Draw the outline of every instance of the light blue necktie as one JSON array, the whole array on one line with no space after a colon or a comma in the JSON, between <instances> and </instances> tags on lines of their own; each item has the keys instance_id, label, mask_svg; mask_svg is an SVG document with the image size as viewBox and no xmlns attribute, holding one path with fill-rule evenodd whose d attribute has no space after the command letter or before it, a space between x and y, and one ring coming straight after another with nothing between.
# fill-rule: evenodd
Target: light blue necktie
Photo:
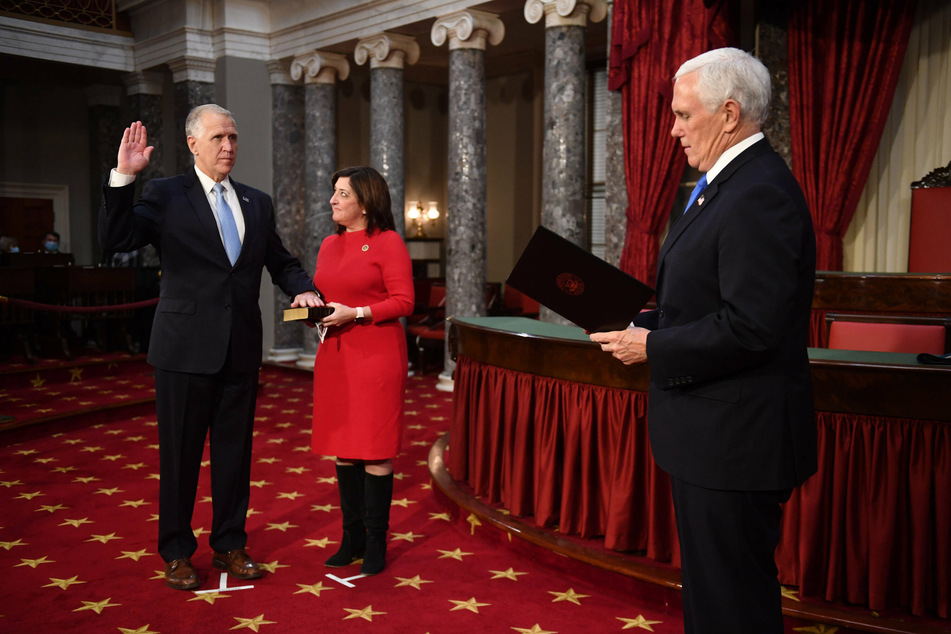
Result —
<instances>
[{"instance_id":1,"label":"light blue necktie","mask_svg":"<svg viewBox=\"0 0 951 634\"><path fill-rule=\"evenodd\" d=\"M688 202L685 208L683 213L685 213L693 204L702 191L706 188L707 184L706 174L703 174L697 183L692 191Z\"/></svg>"},{"instance_id":2,"label":"light blue necktie","mask_svg":"<svg viewBox=\"0 0 951 634\"><path fill-rule=\"evenodd\" d=\"M228 204L224 196L224 186L220 183L216 183L213 188L216 195L216 202L219 219L221 226L225 249L232 265L236 262L241 250L241 243L231 207Z\"/></svg>"}]
</instances>

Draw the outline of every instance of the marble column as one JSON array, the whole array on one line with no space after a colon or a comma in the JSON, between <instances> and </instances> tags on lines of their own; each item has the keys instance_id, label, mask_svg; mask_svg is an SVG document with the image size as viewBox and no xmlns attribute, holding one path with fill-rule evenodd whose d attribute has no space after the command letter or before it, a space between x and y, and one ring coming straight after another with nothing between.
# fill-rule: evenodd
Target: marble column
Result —
<instances>
[{"instance_id":1,"label":"marble column","mask_svg":"<svg viewBox=\"0 0 951 634\"><path fill-rule=\"evenodd\" d=\"M450 316L482 316L486 314L486 185L487 178L486 145L485 51L487 44L498 45L504 37L504 25L495 14L472 10L468 10L437 19L432 28L431 39L437 47L449 41L449 87L448 184L446 270L446 314ZM455 363L451 360L447 344L444 348L444 371L440 374L439 389L450 390Z\"/></svg>"},{"instance_id":2,"label":"marble column","mask_svg":"<svg viewBox=\"0 0 951 634\"><path fill-rule=\"evenodd\" d=\"M335 86L337 79L344 80L349 76L349 64L343 55L332 53L314 51L293 58L290 69L291 76L295 81L304 80L304 207L303 242L301 246L301 261L306 271L315 271L317 253L323 239L336 231L329 202L332 192L331 178L336 168L336 113ZM303 350L296 364L301 367L313 368L318 341L315 329L304 336Z\"/></svg>"},{"instance_id":3,"label":"marble column","mask_svg":"<svg viewBox=\"0 0 951 634\"><path fill-rule=\"evenodd\" d=\"M608 91L606 102L605 182L605 222L606 228L605 260L615 266L619 266L624 244L627 224L626 211L628 204L624 158L623 107L621 91ZM610 54L612 28L610 27L614 2L608 2L609 8L607 18L609 26L607 30L608 38L606 56Z\"/></svg>"},{"instance_id":4,"label":"marble column","mask_svg":"<svg viewBox=\"0 0 951 634\"><path fill-rule=\"evenodd\" d=\"M600 21L605 17L607 9L605 0L528 0L523 8L527 22L535 23L545 17L546 41L545 52L544 129L543 149L542 224L580 246L586 246L585 210L586 160L586 90L585 41L587 20ZM543 306L539 315L543 321L568 322Z\"/></svg>"},{"instance_id":5,"label":"marble column","mask_svg":"<svg viewBox=\"0 0 951 634\"><path fill-rule=\"evenodd\" d=\"M358 41L354 55L356 64L363 65L369 58L371 71L370 154L370 166L376 168L388 183L396 229L401 236L405 237L405 166L403 90L403 63L415 64L421 52L414 38L395 34L381 33Z\"/></svg>"},{"instance_id":6,"label":"marble column","mask_svg":"<svg viewBox=\"0 0 951 634\"><path fill-rule=\"evenodd\" d=\"M164 177L164 156L162 102L163 75L156 72L139 71L127 73L123 76L131 120L120 122L120 127L124 128L133 121L140 121L146 126L149 142L154 147L148 167L136 179L137 189L141 190L142 184L154 178ZM153 245L146 245L138 250L137 265L148 267L159 267L160 263L157 251Z\"/></svg>"},{"instance_id":7,"label":"marble column","mask_svg":"<svg viewBox=\"0 0 951 634\"><path fill-rule=\"evenodd\" d=\"M272 102L272 163L273 167L272 188L277 230L287 249L296 256L302 257L304 253L303 238L305 201L305 162L300 159L305 154L304 143L304 126L305 108L304 89L300 82L293 79L289 69L289 63L283 60L270 60L268 64ZM296 322L283 323L283 312L288 306L288 298L279 289L275 289L273 305L274 337L273 346L268 353L267 360L277 362L296 361L303 350L303 341L308 330ZM305 270L312 274L313 268L307 269L305 263Z\"/></svg>"},{"instance_id":8,"label":"marble column","mask_svg":"<svg viewBox=\"0 0 951 634\"><path fill-rule=\"evenodd\" d=\"M763 3L762 7L758 9L759 17L756 27L757 34L755 54L770 71L772 83L772 94L769 117L764 125L763 130L771 145L784 159L788 165L792 167L791 135L789 113L789 92L788 69L787 28L789 10L784 3Z\"/></svg>"},{"instance_id":9,"label":"marble column","mask_svg":"<svg viewBox=\"0 0 951 634\"><path fill-rule=\"evenodd\" d=\"M188 57L181 57L167 63L172 72L174 88L174 117L176 133L174 137L176 141L174 150L175 154L175 173L183 173L194 166L193 157L187 146L184 128L186 117L193 108L199 105L215 102L215 91L214 76L216 61L212 59Z\"/></svg>"},{"instance_id":10,"label":"marble column","mask_svg":"<svg viewBox=\"0 0 951 634\"><path fill-rule=\"evenodd\" d=\"M122 96L121 89L114 86L100 85L91 85L84 88L84 94L86 98L89 136L89 184L90 188L89 209L98 211L102 195L102 184L116 163L116 153L123 130L119 123L120 105ZM89 218L90 224L83 233L93 236L97 236L97 213L90 213ZM94 239L95 251L95 261L90 264L101 264L103 255L98 246L98 241ZM74 232L73 241L78 239Z\"/></svg>"}]
</instances>

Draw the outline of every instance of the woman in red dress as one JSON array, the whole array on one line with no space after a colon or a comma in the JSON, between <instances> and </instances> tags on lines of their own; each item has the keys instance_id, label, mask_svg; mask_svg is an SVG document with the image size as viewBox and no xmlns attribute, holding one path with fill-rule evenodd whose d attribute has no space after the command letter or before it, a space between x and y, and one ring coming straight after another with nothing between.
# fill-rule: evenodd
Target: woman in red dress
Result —
<instances>
[{"instance_id":1,"label":"woman in red dress","mask_svg":"<svg viewBox=\"0 0 951 634\"><path fill-rule=\"evenodd\" d=\"M331 567L345 566L362 557L361 574L378 574L385 567L386 539L393 488L393 459L400 450L408 362L405 332L399 318L410 315L415 307L411 260L404 242L395 229L388 186L382 176L371 167L352 167L338 171L332 178L334 193L330 201L338 231L324 240L318 253L314 280L334 311L321 320L322 342L318 347L314 373L314 407L312 449L315 454L336 456L336 472L343 522L343 535L340 548L324 565Z\"/></svg>"}]
</instances>

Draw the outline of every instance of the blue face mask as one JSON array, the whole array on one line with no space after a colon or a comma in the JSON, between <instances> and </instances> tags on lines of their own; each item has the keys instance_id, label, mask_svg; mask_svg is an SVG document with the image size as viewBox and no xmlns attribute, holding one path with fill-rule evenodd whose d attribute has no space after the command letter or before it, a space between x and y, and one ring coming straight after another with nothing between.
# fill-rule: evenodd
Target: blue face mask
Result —
<instances>
[{"instance_id":1,"label":"blue face mask","mask_svg":"<svg viewBox=\"0 0 951 634\"><path fill-rule=\"evenodd\" d=\"M59 246L58 242L52 241L47 241L44 246L47 251L52 252L57 252Z\"/></svg>"},{"instance_id":2,"label":"blue face mask","mask_svg":"<svg viewBox=\"0 0 951 634\"><path fill-rule=\"evenodd\" d=\"M14 253L18 253L19 251L19 250L18 246L13 246L12 248L11 246L10 252Z\"/></svg>"}]
</instances>

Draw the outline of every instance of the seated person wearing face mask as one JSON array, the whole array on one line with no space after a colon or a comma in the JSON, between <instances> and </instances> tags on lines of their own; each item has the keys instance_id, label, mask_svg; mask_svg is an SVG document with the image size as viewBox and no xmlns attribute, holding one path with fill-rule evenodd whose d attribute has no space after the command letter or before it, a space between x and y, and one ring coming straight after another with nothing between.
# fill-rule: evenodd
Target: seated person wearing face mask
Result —
<instances>
[{"instance_id":1,"label":"seated person wearing face mask","mask_svg":"<svg viewBox=\"0 0 951 634\"><path fill-rule=\"evenodd\" d=\"M43 243L43 252L48 253L55 253L59 252L60 234L54 231L46 232Z\"/></svg>"}]
</instances>

